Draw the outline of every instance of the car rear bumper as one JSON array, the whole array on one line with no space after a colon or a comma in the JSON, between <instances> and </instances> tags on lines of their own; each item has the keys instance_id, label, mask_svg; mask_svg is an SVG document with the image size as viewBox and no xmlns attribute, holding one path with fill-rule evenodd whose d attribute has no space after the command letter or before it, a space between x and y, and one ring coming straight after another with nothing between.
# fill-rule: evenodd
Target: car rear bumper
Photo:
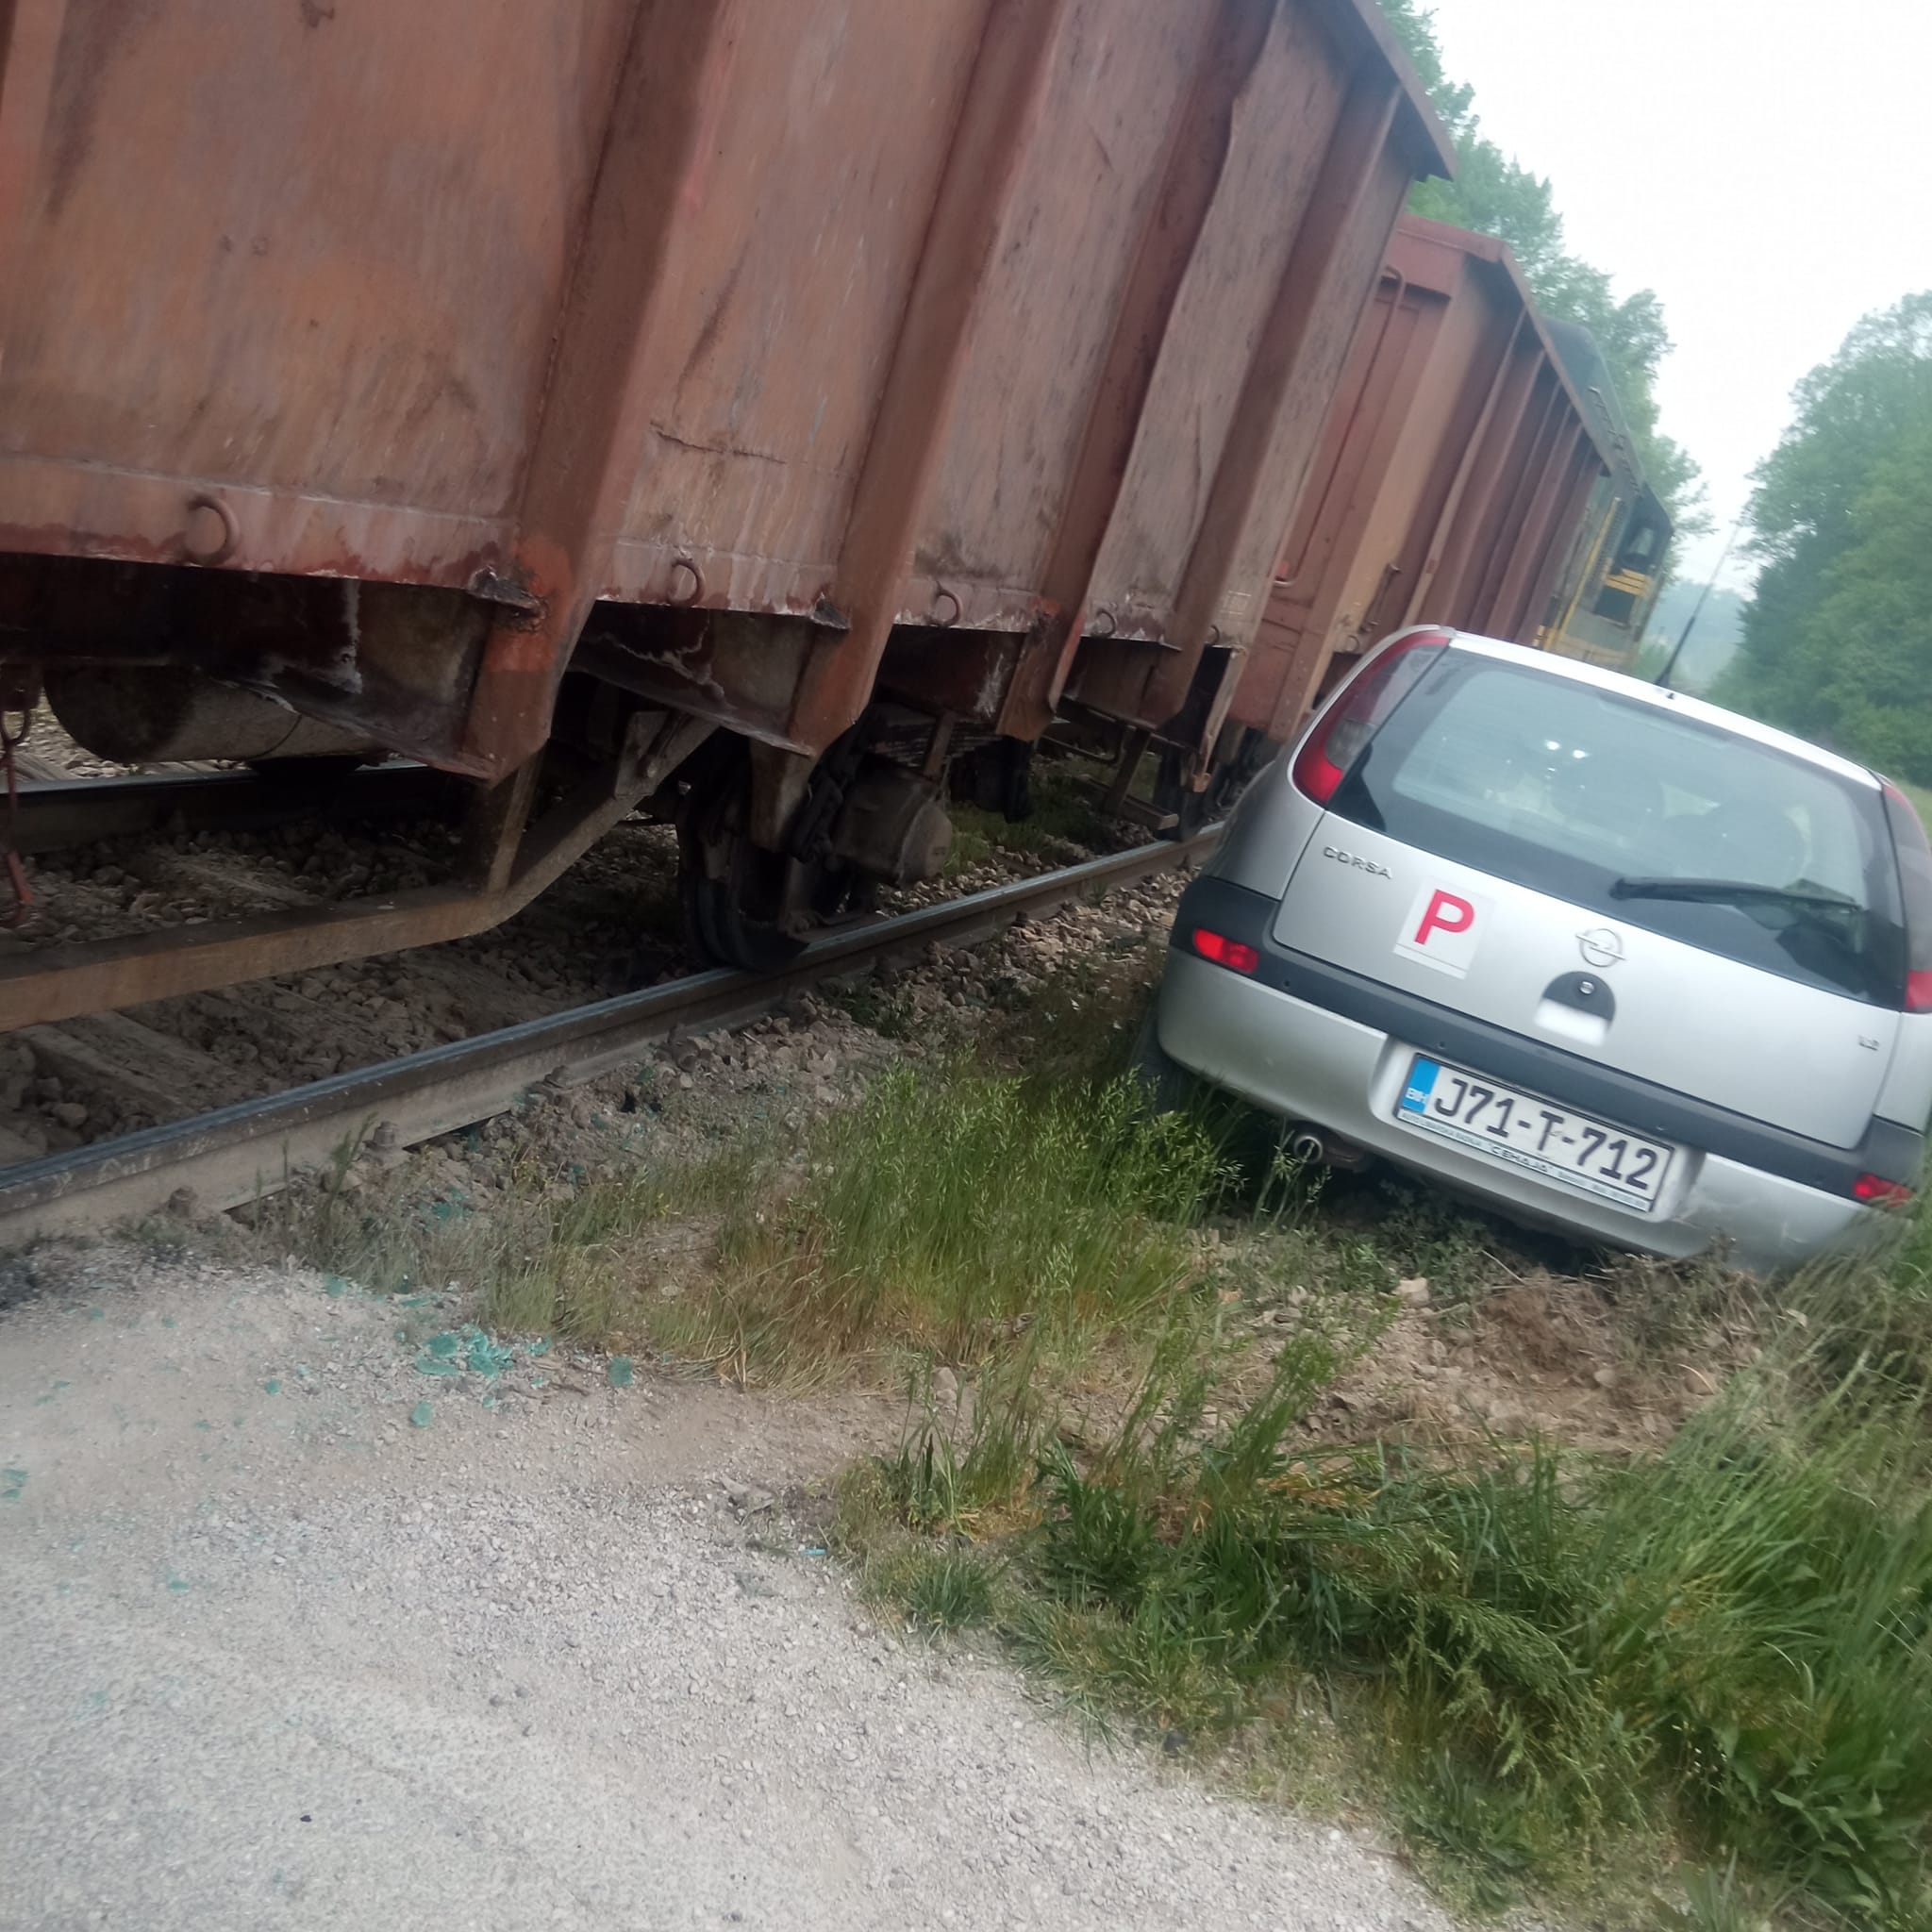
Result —
<instances>
[{"instance_id":1,"label":"car rear bumper","mask_svg":"<svg viewBox=\"0 0 1932 1932\"><path fill-rule=\"evenodd\" d=\"M1675 1257L1692 1256L1723 1239L1742 1265L1765 1270L1854 1244L1882 1230L1886 1217L1851 1199L1687 1142L1654 1211L1640 1213L1417 1132L1396 1121L1396 1104L1417 1051L1436 1051L1434 1042L1408 1038L1175 949L1170 952L1158 1008L1158 1042L1172 1058L1207 1080L1288 1121L1311 1124L1516 1216L1622 1246ZM1496 1071L1464 1056L1473 1072Z\"/></svg>"}]
</instances>

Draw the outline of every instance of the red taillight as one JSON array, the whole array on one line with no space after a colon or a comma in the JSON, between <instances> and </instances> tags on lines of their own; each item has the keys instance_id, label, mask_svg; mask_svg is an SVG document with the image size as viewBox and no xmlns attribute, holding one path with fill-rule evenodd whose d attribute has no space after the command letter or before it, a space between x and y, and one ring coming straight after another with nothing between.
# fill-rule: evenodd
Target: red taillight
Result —
<instances>
[{"instance_id":1,"label":"red taillight","mask_svg":"<svg viewBox=\"0 0 1932 1932\"><path fill-rule=\"evenodd\" d=\"M1328 804L1369 740L1449 641L1448 632L1431 629L1408 633L1371 658L1340 689L1295 756L1291 774L1296 787L1316 803Z\"/></svg>"},{"instance_id":2,"label":"red taillight","mask_svg":"<svg viewBox=\"0 0 1932 1932\"><path fill-rule=\"evenodd\" d=\"M1857 1200L1870 1205L1890 1207L1905 1205L1913 1198L1914 1191L1910 1186L1870 1174L1862 1174L1855 1181L1853 1191Z\"/></svg>"},{"instance_id":3,"label":"red taillight","mask_svg":"<svg viewBox=\"0 0 1932 1932\"><path fill-rule=\"evenodd\" d=\"M1326 757L1324 744L1312 738L1297 756L1292 772L1293 780L1298 789L1316 802L1325 804L1331 799L1345 775L1345 771Z\"/></svg>"},{"instance_id":4,"label":"red taillight","mask_svg":"<svg viewBox=\"0 0 1932 1932\"><path fill-rule=\"evenodd\" d=\"M1886 811L1897 860L1907 951L1904 1010L1913 1013L1932 1012L1932 848L1915 807L1896 786L1887 782L1882 786Z\"/></svg>"},{"instance_id":5,"label":"red taillight","mask_svg":"<svg viewBox=\"0 0 1932 1932\"><path fill-rule=\"evenodd\" d=\"M1255 947L1205 928L1196 928L1192 935L1192 945L1198 954L1211 961L1241 974L1254 974L1260 962L1260 955Z\"/></svg>"}]
</instances>

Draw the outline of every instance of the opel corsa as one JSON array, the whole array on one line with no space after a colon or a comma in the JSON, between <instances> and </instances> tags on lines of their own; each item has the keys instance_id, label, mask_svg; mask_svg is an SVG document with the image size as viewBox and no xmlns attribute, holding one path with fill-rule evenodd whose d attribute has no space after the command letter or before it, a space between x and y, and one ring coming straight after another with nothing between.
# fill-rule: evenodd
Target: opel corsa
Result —
<instances>
[{"instance_id":1,"label":"opel corsa","mask_svg":"<svg viewBox=\"0 0 1932 1932\"><path fill-rule=\"evenodd\" d=\"M1141 1049L1143 1073L1171 1098L1194 1075L1278 1115L1307 1158L1381 1156L1517 1217L1608 1243L1680 1257L1724 1241L1745 1266L1774 1268L1851 1242L1916 1187L1932 1098L1932 853L1911 803L1866 769L1696 699L1576 662L1460 633L1421 628L1382 643L1241 803L1212 860L1181 899L1158 998Z\"/></svg>"}]
</instances>

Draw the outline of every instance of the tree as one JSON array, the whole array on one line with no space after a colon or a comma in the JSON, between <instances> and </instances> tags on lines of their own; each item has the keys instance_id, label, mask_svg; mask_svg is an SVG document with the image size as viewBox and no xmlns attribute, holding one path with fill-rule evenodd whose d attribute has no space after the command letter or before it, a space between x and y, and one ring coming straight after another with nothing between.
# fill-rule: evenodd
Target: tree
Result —
<instances>
[{"instance_id":1,"label":"tree","mask_svg":"<svg viewBox=\"0 0 1932 1932\"><path fill-rule=\"evenodd\" d=\"M1815 539L1838 552L1847 541L1857 500L1864 492L1874 465L1891 448L1901 431L1932 405L1932 291L1924 291L1859 321L1833 358L1807 374L1793 391L1794 420L1770 457L1757 468L1748 511L1755 553L1773 561L1797 558Z\"/></svg>"},{"instance_id":2,"label":"tree","mask_svg":"<svg viewBox=\"0 0 1932 1932\"><path fill-rule=\"evenodd\" d=\"M1756 473L1749 507L1751 550L1764 564L1745 621L1740 654L1718 689L1720 699L1918 783L1932 783L1932 291L1861 320L1834 358L1811 372L1796 388L1794 422Z\"/></svg>"},{"instance_id":3,"label":"tree","mask_svg":"<svg viewBox=\"0 0 1932 1932\"><path fill-rule=\"evenodd\" d=\"M1657 366L1671 346L1659 300L1647 289L1617 301L1606 273L1566 252L1562 224L1549 181L1523 167L1482 134L1471 87L1447 79L1430 12L1417 0L1383 0L1384 7L1457 150L1457 179L1422 182L1410 196L1413 212L1498 237L1508 244L1540 306L1552 317L1583 325L1593 335L1611 372L1647 480L1672 516L1679 535L1707 528L1697 466L1683 448L1660 430L1654 389Z\"/></svg>"}]
</instances>

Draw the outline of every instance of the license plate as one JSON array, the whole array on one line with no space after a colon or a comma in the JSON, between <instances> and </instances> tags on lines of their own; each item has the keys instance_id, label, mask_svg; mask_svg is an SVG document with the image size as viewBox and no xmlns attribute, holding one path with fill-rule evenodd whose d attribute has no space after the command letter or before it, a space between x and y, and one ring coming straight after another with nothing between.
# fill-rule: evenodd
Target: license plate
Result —
<instances>
[{"instance_id":1,"label":"license plate","mask_svg":"<svg viewBox=\"0 0 1932 1932\"><path fill-rule=\"evenodd\" d=\"M1524 1169L1639 1211L1650 1212L1668 1173L1674 1150L1487 1078L1418 1055L1395 1108L1397 1120L1510 1165Z\"/></svg>"}]
</instances>

